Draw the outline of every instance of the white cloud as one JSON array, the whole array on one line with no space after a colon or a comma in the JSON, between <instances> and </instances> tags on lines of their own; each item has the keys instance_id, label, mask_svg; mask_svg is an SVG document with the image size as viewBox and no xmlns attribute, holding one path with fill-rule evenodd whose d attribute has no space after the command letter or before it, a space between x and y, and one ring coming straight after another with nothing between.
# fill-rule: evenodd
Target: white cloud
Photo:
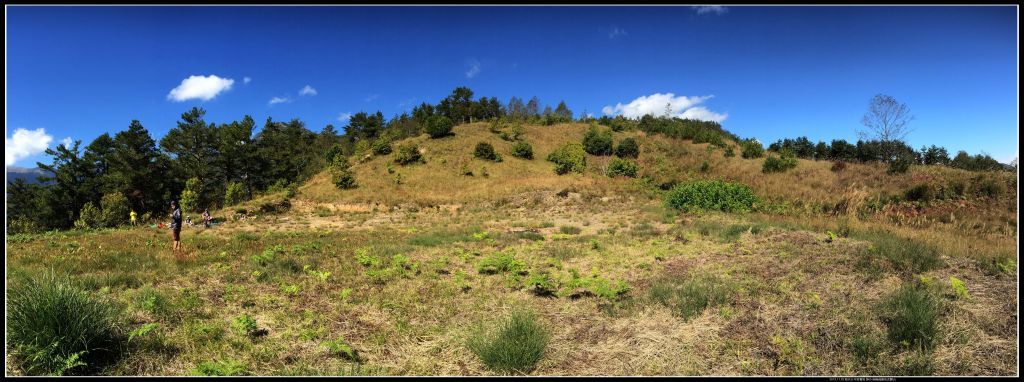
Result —
<instances>
[{"instance_id":1,"label":"white cloud","mask_svg":"<svg viewBox=\"0 0 1024 382\"><path fill-rule=\"evenodd\" d=\"M350 112L339 113L338 119L339 122L346 122L351 118L353 114Z\"/></svg>"},{"instance_id":2,"label":"white cloud","mask_svg":"<svg viewBox=\"0 0 1024 382\"><path fill-rule=\"evenodd\" d=\"M53 137L45 133L45 128L40 128L33 130L29 130L22 128L17 128L11 138L5 137L5 166L11 166L19 160L30 156L42 153L46 150Z\"/></svg>"},{"instance_id":3,"label":"white cloud","mask_svg":"<svg viewBox=\"0 0 1024 382\"><path fill-rule=\"evenodd\" d=\"M465 74L467 78L473 78L478 75L481 71L481 67L479 61L473 59L470 63L470 67Z\"/></svg>"},{"instance_id":4,"label":"white cloud","mask_svg":"<svg viewBox=\"0 0 1024 382\"><path fill-rule=\"evenodd\" d=\"M308 85L306 85L306 86L299 90L299 95L303 96L310 95L317 95L317 90Z\"/></svg>"},{"instance_id":5,"label":"white cloud","mask_svg":"<svg viewBox=\"0 0 1024 382\"><path fill-rule=\"evenodd\" d=\"M615 37L628 35L628 34L625 30L620 28L616 26L609 32L609 39L614 39Z\"/></svg>"},{"instance_id":6,"label":"white cloud","mask_svg":"<svg viewBox=\"0 0 1024 382\"><path fill-rule=\"evenodd\" d=\"M73 140L71 137L67 137L63 139L62 138L61 143L62 145L68 148L71 148L73 145Z\"/></svg>"},{"instance_id":7,"label":"white cloud","mask_svg":"<svg viewBox=\"0 0 1024 382\"><path fill-rule=\"evenodd\" d=\"M220 92L230 90L234 81L233 79L221 78L215 75L208 76L191 76L183 80L179 86L171 90L167 97L168 100L179 102L191 99L199 99L207 101L217 96Z\"/></svg>"},{"instance_id":8,"label":"white cloud","mask_svg":"<svg viewBox=\"0 0 1024 382\"><path fill-rule=\"evenodd\" d=\"M373 94L365 99L366 102L370 102L379 98L380 95L378 94Z\"/></svg>"},{"instance_id":9,"label":"white cloud","mask_svg":"<svg viewBox=\"0 0 1024 382\"><path fill-rule=\"evenodd\" d=\"M247 84L253 80L249 77L244 77L243 79L243 83L246 84Z\"/></svg>"},{"instance_id":10,"label":"white cloud","mask_svg":"<svg viewBox=\"0 0 1024 382\"><path fill-rule=\"evenodd\" d=\"M291 101L289 98L285 97L273 97L267 104L272 105L280 103L286 103Z\"/></svg>"},{"instance_id":11,"label":"white cloud","mask_svg":"<svg viewBox=\"0 0 1024 382\"><path fill-rule=\"evenodd\" d=\"M729 12L727 8L723 6L694 6L693 9L695 9L698 15L702 15L712 13L719 15Z\"/></svg>"},{"instance_id":12,"label":"white cloud","mask_svg":"<svg viewBox=\"0 0 1024 382\"><path fill-rule=\"evenodd\" d=\"M676 96L672 93L656 93L651 95L638 97L627 104L618 103L614 106L604 106L601 111L606 115L622 115L628 118L638 118L646 115L663 116L666 112L666 106L668 106L670 116L675 117L720 122L727 118L729 114L721 114L713 112L702 106L696 106L713 97L714 96Z\"/></svg>"}]
</instances>

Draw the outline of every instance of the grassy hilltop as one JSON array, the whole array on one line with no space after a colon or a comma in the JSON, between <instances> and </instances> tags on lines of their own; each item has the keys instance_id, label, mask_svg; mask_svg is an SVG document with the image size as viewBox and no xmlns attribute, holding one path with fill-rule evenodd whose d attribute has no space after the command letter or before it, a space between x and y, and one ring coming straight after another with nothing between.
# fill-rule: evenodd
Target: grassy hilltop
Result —
<instances>
[{"instance_id":1,"label":"grassy hilltop","mask_svg":"<svg viewBox=\"0 0 1024 382\"><path fill-rule=\"evenodd\" d=\"M395 142L389 154L360 153L349 158L356 188L336 188L329 168L292 190L271 193L213 212L223 223L212 228L186 227L181 233L188 256L172 257L168 231L147 227L22 234L7 237L8 279L13 282L53 271L49 284L9 289L8 299L63 295L68 305L107 306L83 318L106 330L92 335L108 349L77 354L72 340L9 351L7 370L10 374L219 375L930 375L1012 375L1017 369L1017 181L1014 172L969 172L942 166L912 166L907 173L890 173L884 164L798 160L796 168L779 173L762 172L766 158L742 159L738 142L725 141L727 148L638 131L613 132L614 143L633 137L640 147L637 177L608 177L606 171L614 156L587 155L583 173L556 174L546 156L567 142L580 142L589 124L524 125L521 138L532 146L533 160L513 157L512 145L487 123L455 125L451 135L437 139L422 135ZM703 178L745 185L758 198L748 212L678 210L665 204L683 186ZM30 322L8 333L30 333L55 311L21 306ZM425 163L395 164L401 146L416 144ZM501 162L473 157L479 141L492 144Z\"/></svg>"}]
</instances>

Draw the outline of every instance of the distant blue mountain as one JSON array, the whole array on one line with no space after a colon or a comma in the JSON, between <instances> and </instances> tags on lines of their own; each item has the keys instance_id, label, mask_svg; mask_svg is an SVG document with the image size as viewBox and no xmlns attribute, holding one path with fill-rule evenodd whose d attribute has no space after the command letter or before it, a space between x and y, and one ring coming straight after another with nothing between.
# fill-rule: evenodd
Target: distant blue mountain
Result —
<instances>
[{"instance_id":1,"label":"distant blue mountain","mask_svg":"<svg viewBox=\"0 0 1024 382\"><path fill-rule=\"evenodd\" d=\"M44 172L38 168L25 168L10 166L6 167L6 183L12 183L16 181L16 179L23 179L26 183L33 184L43 184L37 180L38 176L44 175Z\"/></svg>"}]
</instances>

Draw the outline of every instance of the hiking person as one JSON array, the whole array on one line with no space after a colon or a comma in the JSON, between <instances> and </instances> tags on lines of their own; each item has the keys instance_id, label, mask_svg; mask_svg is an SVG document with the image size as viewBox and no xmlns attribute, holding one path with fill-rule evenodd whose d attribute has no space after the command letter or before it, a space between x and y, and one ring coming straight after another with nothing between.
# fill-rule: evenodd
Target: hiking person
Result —
<instances>
[{"instance_id":1,"label":"hiking person","mask_svg":"<svg viewBox=\"0 0 1024 382\"><path fill-rule=\"evenodd\" d=\"M130 223L132 227L137 226L137 214L135 210L133 208L130 213Z\"/></svg>"},{"instance_id":2,"label":"hiking person","mask_svg":"<svg viewBox=\"0 0 1024 382\"><path fill-rule=\"evenodd\" d=\"M172 210L171 219L172 217L171 226L173 242L172 254L176 254L181 249L180 245L181 217L181 211L179 207L177 202L172 200L171 204Z\"/></svg>"},{"instance_id":3,"label":"hiking person","mask_svg":"<svg viewBox=\"0 0 1024 382\"><path fill-rule=\"evenodd\" d=\"M205 228L209 228L211 224L212 218L208 210L209 209L204 209L203 215L202 215Z\"/></svg>"}]
</instances>

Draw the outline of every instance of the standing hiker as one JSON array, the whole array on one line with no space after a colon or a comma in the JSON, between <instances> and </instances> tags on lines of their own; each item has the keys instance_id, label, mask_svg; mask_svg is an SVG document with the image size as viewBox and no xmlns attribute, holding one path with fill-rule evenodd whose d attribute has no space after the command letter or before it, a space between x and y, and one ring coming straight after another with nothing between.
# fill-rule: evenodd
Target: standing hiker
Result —
<instances>
[{"instance_id":1,"label":"standing hiker","mask_svg":"<svg viewBox=\"0 0 1024 382\"><path fill-rule=\"evenodd\" d=\"M171 219L172 217L171 226L173 242L172 254L176 254L180 249L180 240L181 222L181 211L179 207L177 202L172 200L171 205L172 209Z\"/></svg>"},{"instance_id":2,"label":"standing hiker","mask_svg":"<svg viewBox=\"0 0 1024 382\"><path fill-rule=\"evenodd\" d=\"M133 208L130 213L130 223L132 227L137 226L137 214L135 210Z\"/></svg>"},{"instance_id":3,"label":"standing hiker","mask_svg":"<svg viewBox=\"0 0 1024 382\"><path fill-rule=\"evenodd\" d=\"M209 228L211 224L212 218L208 210L209 209L205 209L202 216L203 218L205 228Z\"/></svg>"}]
</instances>

